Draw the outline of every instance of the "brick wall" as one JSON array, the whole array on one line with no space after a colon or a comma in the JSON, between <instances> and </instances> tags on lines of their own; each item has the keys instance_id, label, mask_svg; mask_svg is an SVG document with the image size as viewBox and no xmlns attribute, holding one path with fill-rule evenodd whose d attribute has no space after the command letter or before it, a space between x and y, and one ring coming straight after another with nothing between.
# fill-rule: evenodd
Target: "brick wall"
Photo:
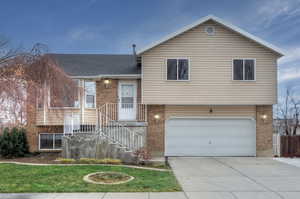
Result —
<instances>
[{"instance_id":1,"label":"brick wall","mask_svg":"<svg viewBox=\"0 0 300 199\"><path fill-rule=\"evenodd\" d=\"M147 115L148 119L147 138L147 149L151 152L152 156L163 156L164 152L164 144L165 136L164 132L165 126L165 106L163 105L148 105L147 108L148 112ZM160 119L155 119L154 117L157 113L160 117Z\"/></svg>"},{"instance_id":2,"label":"brick wall","mask_svg":"<svg viewBox=\"0 0 300 199\"><path fill-rule=\"evenodd\" d=\"M148 105L148 118L147 141L147 149L151 152L153 156L162 156L164 152L164 146L165 132L164 134L165 126L165 105ZM258 157L272 157L272 135L273 131L272 122L273 118L272 113L272 105L265 105L261 106L256 106L256 149ZM160 119L158 120L154 119L154 114L160 114ZM260 117L265 113L268 119L264 120Z\"/></svg>"},{"instance_id":3,"label":"brick wall","mask_svg":"<svg viewBox=\"0 0 300 199\"><path fill-rule=\"evenodd\" d=\"M137 80L137 103L141 103L141 80L139 80L141 79Z\"/></svg>"},{"instance_id":4,"label":"brick wall","mask_svg":"<svg viewBox=\"0 0 300 199\"><path fill-rule=\"evenodd\" d=\"M272 124L273 120L273 116L272 105L265 105L261 106L256 106L256 146L257 156L260 157L270 157L273 155L272 148L272 144L273 128ZM267 116L267 118L268 119L264 120L260 117L264 114L268 115Z\"/></svg>"},{"instance_id":5,"label":"brick wall","mask_svg":"<svg viewBox=\"0 0 300 199\"><path fill-rule=\"evenodd\" d=\"M38 147L36 143L37 137L36 118L36 113L37 109L36 104L36 93L33 91L35 90L34 87L29 84L28 85L28 96L26 104L26 111L27 123L26 127L27 133L27 138L29 145L29 149L32 153L33 152L38 150Z\"/></svg>"},{"instance_id":6,"label":"brick wall","mask_svg":"<svg viewBox=\"0 0 300 199\"><path fill-rule=\"evenodd\" d=\"M104 104L107 103L117 103L118 101L118 80L110 79L111 83L106 87L104 83L103 84L103 80L99 81L96 82L96 106L99 107Z\"/></svg>"}]
</instances>

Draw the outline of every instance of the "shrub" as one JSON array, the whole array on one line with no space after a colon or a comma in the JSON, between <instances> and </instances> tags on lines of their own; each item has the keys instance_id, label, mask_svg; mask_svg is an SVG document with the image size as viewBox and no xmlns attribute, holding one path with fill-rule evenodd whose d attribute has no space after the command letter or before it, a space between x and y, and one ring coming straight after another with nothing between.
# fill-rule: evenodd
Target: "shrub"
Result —
<instances>
[{"instance_id":1,"label":"shrub","mask_svg":"<svg viewBox=\"0 0 300 199\"><path fill-rule=\"evenodd\" d=\"M107 163L106 159L96 159L96 164L107 164Z\"/></svg>"},{"instance_id":2,"label":"shrub","mask_svg":"<svg viewBox=\"0 0 300 199\"><path fill-rule=\"evenodd\" d=\"M109 164L113 164L117 165L122 164L122 161L118 159L111 159L107 160L108 165Z\"/></svg>"},{"instance_id":3,"label":"shrub","mask_svg":"<svg viewBox=\"0 0 300 199\"><path fill-rule=\"evenodd\" d=\"M151 159L151 155L147 149L146 148L142 148L134 152L135 160L136 164L144 164L150 160Z\"/></svg>"},{"instance_id":4,"label":"shrub","mask_svg":"<svg viewBox=\"0 0 300 199\"><path fill-rule=\"evenodd\" d=\"M88 158L80 158L78 162L81 164L94 164L98 162L96 162L97 160L96 159Z\"/></svg>"},{"instance_id":5,"label":"shrub","mask_svg":"<svg viewBox=\"0 0 300 199\"><path fill-rule=\"evenodd\" d=\"M15 157L23 157L27 154L29 153L29 148L26 135L26 130L22 128L20 129L15 127L10 130L7 128L4 129L3 133L0 137L0 152L1 156L8 158Z\"/></svg>"},{"instance_id":6,"label":"shrub","mask_svg":"<svg viewBox=\"0 0 300 199\"><path fill-rule=\"evenodd\" d=\"M62 158L58 158L57 161L62 164L75 164L76 162L76 160L74 159Z\"/></svg>"},{"instance_id":7,"label":"shrub","mask_svg":"<svg viewBox=\"0 0 300 199\"><path fill-rule=\"evenodd\" d=\"M75 163L82 164L116 164L114 165L122 164L122 161L118 159L112 159L108 158L102 159L86 158L80 158L79 160L63 158L57 158L59 159L55 160L62 164L77 164Z\"/></svg>"},{"instance_id":8,"label":"shrub","mask_svg":"<svg viewBox=\"0 0 300 199\"><path fill-rule=\"evenodd\" d=\"M118 159L104 158L106 159L96 159L96 163L99 164L116 164L114 165L122 164L122 161Z\"/></svg>"},{"instance_id":9,"label":"shrub","mask_svg":"<svg viewBox=\"0 0 300 199\"><path fill-rule=\"evenodd\" d=\"M121 164L122 162L121 160L117 159L112 159L108 158L102 159L84 158L80 158L78 162L81 164Z\"/></svg>"}]
</instances>

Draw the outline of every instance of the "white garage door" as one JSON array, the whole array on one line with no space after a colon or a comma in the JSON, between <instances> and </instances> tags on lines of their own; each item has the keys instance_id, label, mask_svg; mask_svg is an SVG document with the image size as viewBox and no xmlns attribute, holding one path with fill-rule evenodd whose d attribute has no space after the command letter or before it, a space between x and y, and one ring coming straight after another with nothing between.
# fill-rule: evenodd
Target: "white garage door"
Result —
<instances>
[{"instance_id":1,"label":"white garage door","mask_svg":"<svg viewBox=\"0 0 300 199\"><path fill-rule=\"evenodd\" d=\"M215 118L213 119L209 118L205 119L171 119L166 121L166 142L165 155L168 156L256 156L256 136L255 121L251 119L219 119Z\"/></svg>"}]
</instances>

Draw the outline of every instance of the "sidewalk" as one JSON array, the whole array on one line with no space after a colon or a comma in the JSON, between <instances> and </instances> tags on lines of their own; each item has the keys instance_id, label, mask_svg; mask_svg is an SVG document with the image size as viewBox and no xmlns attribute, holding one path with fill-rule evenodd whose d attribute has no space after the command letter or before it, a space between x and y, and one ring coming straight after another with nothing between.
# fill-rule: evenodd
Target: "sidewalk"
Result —
<instances>
[{"instance_id":1,"label":"sidewalk","mask_svg":"<svg viewBox=\"0 0 300 199\"><path fill-rule=\"evenodd\" d=\"M0 194L0 199L187 199L184 193L182 192L141 192L137 193L40 193L8 194Z\"/></svg>"}]
</instances>

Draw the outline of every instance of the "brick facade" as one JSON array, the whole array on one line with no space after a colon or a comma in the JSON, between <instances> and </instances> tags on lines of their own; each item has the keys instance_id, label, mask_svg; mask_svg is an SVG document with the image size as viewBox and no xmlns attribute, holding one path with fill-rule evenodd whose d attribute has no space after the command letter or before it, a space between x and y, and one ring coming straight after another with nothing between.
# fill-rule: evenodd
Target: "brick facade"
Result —
<instances>
[{"instance_id":1,"label":"brick facade","mask_svg":"<svg viewBox=\"0 0 300 199\"><path fill-rule=\"evenodd\" d=\"M165 130L165 106L163 105L148 105L147 108L148 111L147 116L148 120L147 137L147 149L151 152L152 156L163 156L164 154ZM155 119L154 117L157 113L160 117L159 119Z\"/></svg>"},{"instance_id":2,"label":"brick facade","mask_svg":"<svg viewBox=\"0 0 300 199\"><path fill-rule=\"evenodd\" d=\"M28 96L27 100L28 100L26 105L27 111L26 115L27 121L26 129L27 131L27 138L29 146L29 150L32 152L36 151L38 150L37 139L38 135L37 137L36 119L36 115L37 107L35 106L36 104L36 93L32 91L34 91L34 87L29 84L28 85L28 93L31 93Z\"/></svg>"},{"instance_id":3,"label":"brick facade","mask_svg":"<svg viewBox=\"0 0 300 199\"><path fill-rule=\"evenodd\" d=\"M148 105L148 118L147 141L147 149L151 152L153 156L163 156L164 152L165 134L165 105ZM273 119L272 114L272 105L266 105L262 106L256 106L256 145L257 157L266 157L264 156L271 157L272 155L272 135L273 131L272 122ZM154 119L154 115L160 114L160 120ZM268 115L265 121L260 117L264 114Z\"/></svg>"},{"instance_id":4,"label":"brick facade","mask_svg":"<svg viewBox=\"0 0 300 199\"><path fill-rule=\"evenodd\" d=\"M152 156L163 156L164 152L165 142L165 105L148 105L147 108L148 112L147 113L148 122L147 133L147 148L152 154ZM261 106L256 106L256 144L257 156L272 156L272 135L273 131L272 122L272 105L263 105ZM39 133L63 133L63 126L36 126L36 106L28 105L27 122L28 120L27 129L27 136L31 152L38 150L38 143ZM118 80L109 80L112 82L106 87L102 80L96 82L96 103L97 107L98 107L106 103L118 103ZM140 104L141 94L141 82L139 79L137 82L137 100ZM260 117L265 114L268 116L266 120L264 120ZM159 119L155 119L154 117L157 113L160 117ZM29 100L32 102L32 99Z\"/></svg>"},{"instance_id":5,"label":"brick facade","mask_svg":"<svg viewBox=\"0 0 300 199\"><path fill-rule=\"evenodd\" d=\"M273 114L272 105L266 105L262 106L256 106L256 146L257 156L260 157L266 157L264 156L270 157L273 155L272 146L273 141L272 140L273 132L273 128L272 124L273 120ZM262 119L262 115L266 114L267 116L268 117L264 120Z\"/></svg>"},{"instance_id":6,"label":"brick facade","mask_svg":"<svg viewBox=\"0 0 300 199\"><path fill-rule=\"evenodd\" d=\"M106 103L117 103L118 101L118 80L112 79L110 79L110 84L106 85L104 84L103 80L97 81L96 84L96 106L99 107Z\"/></svg>"}]
</instances>

